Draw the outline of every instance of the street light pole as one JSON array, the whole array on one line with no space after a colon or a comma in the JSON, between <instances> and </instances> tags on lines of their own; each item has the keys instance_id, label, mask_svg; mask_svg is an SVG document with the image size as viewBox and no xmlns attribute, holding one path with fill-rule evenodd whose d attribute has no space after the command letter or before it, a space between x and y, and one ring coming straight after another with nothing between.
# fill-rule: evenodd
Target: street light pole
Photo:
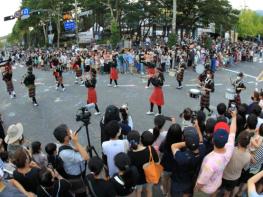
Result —
<instances>
[{"instance_id":1,"label":"street light pole","mask_svg":"<svg viewBox=\"0 0 263 197\"><path fill-rule=\"evenodd\" d=\"M176 34L176 20L177 6L177 0L173 0L173 11L172 26L172 33L175 34Z\"/></svg>"},{"instance_id":2,"label":"street light pole","mask_svg":"<svg viewBox=\"0 0 263 197\"><path fill-rule=\"evenodd\" d=\"M76 27L76 31L75 29L76 35L76 43L78 47L79 45L79 36L78 21L78 13L77 0L75 0L75 13Z\"/></svg>"}]
</instances>

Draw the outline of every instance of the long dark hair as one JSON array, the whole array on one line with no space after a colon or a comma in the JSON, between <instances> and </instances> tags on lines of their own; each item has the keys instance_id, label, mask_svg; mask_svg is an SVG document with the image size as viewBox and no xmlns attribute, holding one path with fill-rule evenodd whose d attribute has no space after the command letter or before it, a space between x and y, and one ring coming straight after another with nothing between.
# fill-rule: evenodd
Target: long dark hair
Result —
<instances>
[{"instance_id":1,"label":"long dark hair","mask_svg":"<svg viewBox=\"0 0 263 197\"><path fill-rule=\"evenodd\" d=\"M171 146L172 144L182 142L182 138L183 134L181 127L179 124L172 124L168 130L166 137L163 143L164 143L164 148L166 151L171 152Z\"/></svg>"},{"instance_id":2,"label":"long dark hair","mask_svg":"<svg viewBox=\"0 0 263 197\"><path fill-rule=\"evenodd\" d=\"M154 124L155 126L153 130L154 141L156 141L160 134L160 132L163 127L165 123L165 119L164 116L160 115L158 116L156 116L154 120Z\"/></svg>"},{"instance_id":3,"label":"long dark hair","mask_svg":"<svg viewBox=\"0 0 263 197\"><path fill-rule=\"evenodd\" d=\"M136 150L137 149L140 142L140 139L141 137L138 131L132 130L134 131L129 132L128 137L127 136L130 146L130 147L132 150Z\"/></svg>"}]
</instances>

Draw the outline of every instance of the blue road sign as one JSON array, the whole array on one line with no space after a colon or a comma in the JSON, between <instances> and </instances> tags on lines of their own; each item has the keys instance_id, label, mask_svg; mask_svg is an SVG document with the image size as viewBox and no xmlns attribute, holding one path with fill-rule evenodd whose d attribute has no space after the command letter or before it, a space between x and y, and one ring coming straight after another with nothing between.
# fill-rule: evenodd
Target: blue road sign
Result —
<instances>
[{"instance_id":1,"label":"blue road sign","mask_svg":"<svg viewBox=\"0 0 263 197\"><path fill-rule=\"evenodd\" d=\"M64 28L66 31L70 31L71 29L71 31L75 30L76 26L76 25L75 21L67 21L69 22L64 22Z\"/></svg>"},{"instance_id":2,"label":"blue road sign","mask_svg":"<svg viewBox=\"0 0 263 197\"><path fill-rule=\"evenodd\" d=\"M23 9L22 10L22 16L28 16L30 13L30 9L29 8L25 8Z\"/></svg>"}]
</instances>

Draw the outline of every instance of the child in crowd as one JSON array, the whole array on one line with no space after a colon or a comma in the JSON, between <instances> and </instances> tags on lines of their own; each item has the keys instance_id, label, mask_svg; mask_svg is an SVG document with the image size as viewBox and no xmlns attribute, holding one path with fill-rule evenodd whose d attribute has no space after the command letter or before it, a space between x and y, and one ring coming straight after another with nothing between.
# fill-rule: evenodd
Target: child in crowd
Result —
<instances>
[{"instance_id":1,"label":"child in crowd","mask_svg":"<svg viewBox=\"0 0 263 197\"><path fill-rule=\"evenodd\" d=\"M36 141L31 144L32 158L39 166L41 168L42 168L46 167L48 163L47 160L47 156L42 152L41 143L38 141Z\"/></svg>"},{"instance_id":2,"label":"child in crowd","mask_svg":"<svg viewBox=\"0 0 263 197\"><path fill-rule=\"evenodd\" d=\"M56 144L52 143L48 143L45 147L45 150L47 154L48 166L54 169L55 167L55 163L57 152L57 148Z\"/></svg>"}]
</instances>

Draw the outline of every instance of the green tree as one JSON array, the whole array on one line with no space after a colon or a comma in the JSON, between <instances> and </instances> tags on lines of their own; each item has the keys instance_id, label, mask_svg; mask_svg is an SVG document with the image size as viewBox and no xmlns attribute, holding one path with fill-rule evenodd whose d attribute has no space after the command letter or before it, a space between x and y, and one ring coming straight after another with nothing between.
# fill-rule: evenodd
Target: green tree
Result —
<instances>
[{"instance_id":1,"label":"green tree","mask_svg":"<svg viewBox=\"0 0 263 197\"><path fill-rule=\"evenodd\" d=\"M119 27L118 26L117 22L113 19L111 23L111 43L113 48L115 48L120 40L121 40L120 35Z\"/></svg>"},{"instance_id":2,"label":"green tree","mask_svg":"<svg viewBox=\"0 0 263 197\"><path fill-rule=\"evenodd\" d=\"M245 9L247 10L242 10L242 11L239 17L238 24L238 33L239 33L241 37L254 37L258 35L263 33L263 17L257 14L255 11L249 10Z\"/></svg>"}]
</instances>

